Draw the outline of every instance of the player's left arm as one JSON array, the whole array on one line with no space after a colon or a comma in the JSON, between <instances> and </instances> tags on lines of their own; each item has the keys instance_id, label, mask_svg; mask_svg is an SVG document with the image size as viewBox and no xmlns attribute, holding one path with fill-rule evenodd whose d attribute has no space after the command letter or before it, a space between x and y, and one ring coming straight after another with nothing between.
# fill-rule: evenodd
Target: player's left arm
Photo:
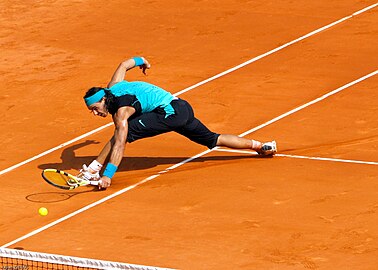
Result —
<instances>
[{"instance_id":1,"label":"player's left arm","mask_svg":"<svg viewBox=\"0 0 378 270\"><path fill-rule=\"evenodd\" d=\"M105 188L109 187L111 183L111 179L118 168L119 164L120 164L123 157L127 137L128 133L128 120L135 112L135 108L127 106L126 107L122 107L118 109L118 111L114 114L113 119L115 127L114 135L112 139L113 143L111 148L109 161L105 168L103 175L101 178L100 187Z\"/></svg>"},{"instance_id":2,"label":"player's left arm","mask_svg":"<svg viewBox=\"0 0 378 270\"><path fill-rule=\"evenodd\" d=\"M135 57L124 61L120 63L118 67L114 73L111 80L108 84L107 87L109 88L115 84L124 80L127 71L137 66L139 66L142 70L145 75L145 71L151 67L151 66L147 60L143 57Z\"/></svg>"}]
</instances>

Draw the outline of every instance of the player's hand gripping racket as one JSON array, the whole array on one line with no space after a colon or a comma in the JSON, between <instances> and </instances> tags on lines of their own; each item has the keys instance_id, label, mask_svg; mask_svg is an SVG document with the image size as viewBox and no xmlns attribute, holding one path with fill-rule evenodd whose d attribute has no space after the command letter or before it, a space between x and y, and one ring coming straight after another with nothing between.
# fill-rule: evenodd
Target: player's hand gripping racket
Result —
<instances>
[{"instance_id":1,"label":"player's hand gripping racket","mask_svg":"<svg viewBox=\"0 0 378 270\"><path fill-rule=\"evenodd\" d=\"M92 185L97 186L100 184L100 181L91 181L79 178L75 176L61 170L55 169L46 169L42 171L42 176L45 181L54 186L58 188L69 190L75 189L82 186Z\"/></svg>"}]
</instances>

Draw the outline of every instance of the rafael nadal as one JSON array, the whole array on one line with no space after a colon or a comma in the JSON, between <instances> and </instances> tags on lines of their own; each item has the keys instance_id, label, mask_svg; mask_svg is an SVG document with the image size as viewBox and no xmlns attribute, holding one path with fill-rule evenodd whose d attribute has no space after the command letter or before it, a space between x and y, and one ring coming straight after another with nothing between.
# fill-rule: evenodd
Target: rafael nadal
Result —
<instances>
[{"instance_id":1,"label":"rafael nadal","mask_svg":"<svg viewBox=\"0 0 378 270\"><path fill-rule=\"evenodd\" d=\"M239 137L235 135L219 134L211 131L195 117L192 107L187 101L177 98L160 87L141 81L129 82L124 79L127 71L135 67L142 69L143 73L151 67L148 61L143 57L134 57L120 63L107 87L93 87L87 91L84 98L87 108L96 116L106 117L110 113L115 126L114 135L104 147L96 159L91 162L88 166L84 165L79 176L87 180L100 180L99 188L105 189L111 185L111 181L123 157L126 143L130 143L137 140L173 131L182 135L194 142L205 146L210 149L216 146L223 146L235 149L251 149L264 156L273 155L277 152L276 141L263 143L259 141ZM100 172L107 158L109 158L101 177Z\"/></svg>"}]
</instances>

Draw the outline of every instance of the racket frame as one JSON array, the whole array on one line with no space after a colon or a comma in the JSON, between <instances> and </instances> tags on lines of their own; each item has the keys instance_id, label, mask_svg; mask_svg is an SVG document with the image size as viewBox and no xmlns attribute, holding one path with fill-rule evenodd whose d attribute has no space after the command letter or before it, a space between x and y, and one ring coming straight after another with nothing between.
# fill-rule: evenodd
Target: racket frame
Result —
<instances>
[{"instance_id":1,"label":"racket frame","mask_svg":"<svg viewBox=\"0 0 378 270\"><path fill-rule=\"evenodd\" d=\"M48 183L53 186L58 188L68 190L72 190L82 186L92 185L97 186L99 185L100 181L91 181L77 178L77 177L62 170L56 169L44 169L41 174L43 179ZM71 183L67 182L67 186L60 185L55 183L49 179L47 178L49 177L45 176L45 172L49 172L61 174L66 176L70 179L71 179L76 183Z\"/></svg>"}]
</instances>

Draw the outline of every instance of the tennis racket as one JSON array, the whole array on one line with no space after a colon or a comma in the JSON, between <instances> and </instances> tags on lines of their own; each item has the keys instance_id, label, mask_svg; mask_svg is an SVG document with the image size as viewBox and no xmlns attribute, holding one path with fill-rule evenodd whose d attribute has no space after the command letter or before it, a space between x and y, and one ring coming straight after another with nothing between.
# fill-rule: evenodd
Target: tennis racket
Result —
<instances>
[{"instance_id":1,"label":"tennis racket","mask_svg":"<svg viewBox=\"0 0 378 270\"><path fill-rule=\"evenodd\" d=\"M45 181L50 184L58 188L64 189L67 190L72 190L82 186L92 185L97 186L99 185L100 181L91 181L79 178L61 170L55 169L44 169L42 172L42 176Z\"/></svg>"}]
</instances>

